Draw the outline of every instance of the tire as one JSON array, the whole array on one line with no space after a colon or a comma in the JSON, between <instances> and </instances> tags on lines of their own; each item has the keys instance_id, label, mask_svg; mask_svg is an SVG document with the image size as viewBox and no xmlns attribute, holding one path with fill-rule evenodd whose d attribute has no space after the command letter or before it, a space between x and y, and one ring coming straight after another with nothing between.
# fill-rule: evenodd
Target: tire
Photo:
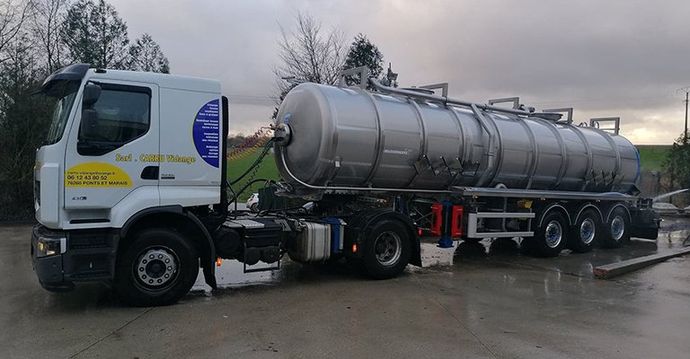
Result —
<instances>
[{"instance_id":1,"label":"tire","mask_svg":"<svg viewBox=\"0 0 690 359\"><path fill-rule=\"evenodd\" d=\"M575 224L571 229L568 238L567 247L577 253L585 253L591 251L597 242L600 236L602 228L601 221L597 212L591 208L583 211Z\"/></svg>"},{"instance_id":2,"label":"tire","mask_svg":"<svg viewBox=\"0 0 690 359\"><path fill-rule=\"evenodd\" d=\"M607 222L603 227L601 242L602 247L607 248L618 248L630 240L630 221L627 213L622 207L617 207L610 214Z\"/></svg>"},{"instance_id":3,"label":"tire","mask_svg":"<svg viewBox=\"0 0 690 359\"><path fill-rule=\"evenodd\" d=\"M258 203L253 203L250 207L250 211L253 212L258 212Z\"/></svg>"},{"instance_id":4,"label":"tire","mask_svg":"<svg viewBox=\"0 0 690 359\"><path fill-rule=\"evenodd\" d=\"M199 261L194 247L177 232L165 229L147 229L137 234L133 241L125 250L117 264L114 285L115 290L119 297L126 303L133 306L159 306L173 304L186 295L196 280L199 269Z\"/></svg>"},{"instance_id":5,"label":"tire","mask_svg":"<svg viewBox=\"0 0 690 359\"><path fill-rule=\"evenodd\" d=\"M567 222L561 213L553 211L548 213L543 219L541 227L537 228L534 237L526 238L522 241L523 252L530 255L541 257L557 257L565 247L567 242L567 230L569 227Z\"/></svg>"},{"instance_id":6,"label":"tire","mask_svg":"<svg viewBox=\"0 0 690 359\"><path fill-rule=\"evenodd\" d=\"M374 225L367 235L365 240L362 257L363 270L366 275L374 279L386 279L394 277L402 273L409 261L411 253L411 240L409 232L405 225L399 221L391 220L383 220Z\"/></svg>"}]
</instances>

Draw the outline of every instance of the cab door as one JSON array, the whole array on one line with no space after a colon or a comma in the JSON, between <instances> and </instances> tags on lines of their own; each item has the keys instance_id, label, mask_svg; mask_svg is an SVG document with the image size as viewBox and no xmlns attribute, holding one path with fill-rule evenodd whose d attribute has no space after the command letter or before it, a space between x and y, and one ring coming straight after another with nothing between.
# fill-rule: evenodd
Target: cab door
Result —
<instances>
[{"instance_id":1,"label":"cab door","mask_svg":"<svg viewBox=\"0 0 690 359\"><path fill-rule=\"evenodd\" d=\"M159 90L157 85L130 82L124 83L102 80L92 80L86 86L90 84L100 86L100 93L94 103L86 103L84 94L79 102L80 108L70 132L70 136L65 155L64 192L64 208L70 224L109 222L110 209L126 200L137 203L126 204L132 210L159 205L158 187L159 179L159 117L158 98Z\"/></svg>"}]
</instances>

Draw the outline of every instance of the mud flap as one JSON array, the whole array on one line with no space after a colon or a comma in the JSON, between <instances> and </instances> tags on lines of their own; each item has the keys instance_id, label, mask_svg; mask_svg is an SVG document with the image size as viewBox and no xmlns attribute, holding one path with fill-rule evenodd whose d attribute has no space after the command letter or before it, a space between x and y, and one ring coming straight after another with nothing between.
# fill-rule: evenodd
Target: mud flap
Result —
<instances>
[{"instance_id":1,"label":"mud flap","mask_svg":"<svg viewBox=\"0 0 690 359\"><path fill-rule=\"evenodd\" d=\"M641 209L633 213L631 231L631 237L657 240L661 219L658 214L651 209L645 208L647 209Z\"/></svg>"},{"instance_id":2,"label":"mud flap","mask_svg":"<svg viewBox=\"0 0 690 359\"><path fill-rule=\"evenodd\" d=\"M659 228L655 226L654 227L648 226L646 227L632 226L631 231L631 237L639 238L656 240L658 238L658 234Z\"/></svg>"},{"instance_id":3,"label":"mud flap","mask_svg":"<svg viewBox=\"0 0 690 359\"><path fill-rule=\"evenodd\" d=\"M218 289L217 288L217 283L215 275L215 262L206 260L202 263L205 282L214 290Z\"/></svg>"}]
</instances>

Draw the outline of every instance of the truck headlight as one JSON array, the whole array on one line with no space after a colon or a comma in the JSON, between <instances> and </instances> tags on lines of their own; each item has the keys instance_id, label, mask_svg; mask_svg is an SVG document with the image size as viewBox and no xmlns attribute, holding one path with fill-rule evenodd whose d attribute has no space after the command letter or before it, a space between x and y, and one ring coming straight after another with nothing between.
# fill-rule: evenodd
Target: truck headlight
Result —
<instances>
[{"instance_id":1,"label":"truck headlight","mask_svg":"<svg viewBox=\"0 0 690 359\"><path fill-rule=\"evenodd\" d=\"M55 255L64 253L66 250L66 238L62 237L58 238L44 237L38 237L36 244L36 257L43 257Z\"/></svg>"}]
</instances>

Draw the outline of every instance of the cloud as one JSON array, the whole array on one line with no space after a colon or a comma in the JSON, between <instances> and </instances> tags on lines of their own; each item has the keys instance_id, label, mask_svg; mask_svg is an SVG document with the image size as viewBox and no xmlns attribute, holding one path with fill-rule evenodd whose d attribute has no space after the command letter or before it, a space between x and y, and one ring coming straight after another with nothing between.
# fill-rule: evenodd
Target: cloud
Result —
<instances>
[{"instance_id":1,"label":"cloud","mask_svg":"<svg viewBox=\"0 0 690 359\"><path fill-rule=\"evenodd\" d=\"M148 32L158 41L169 58L173 72L219 79L230 98L236 98L233 130L245 132L267 122L272 111L271 96L275 96L275 80L271 71L277 62L278 23L290 27L298 11L308 12L323 22L325 27L339 27L351 38L359 32L366 34L383 52L386 61L391 61L403 85L448 81L452 96L482 102L492 98L518 95L525 103L539 107L575 107L575 118L583 121L592 116L622 116L622 132L636 143L669 143L683 131L683 105L676 89L690 84L687 15L690 11L690 1L565 1L559 0L485 1L344 0L322 1L311 0L203 1L179 0L112 0L133 35Z\"/></svg>"}]
</instances>

